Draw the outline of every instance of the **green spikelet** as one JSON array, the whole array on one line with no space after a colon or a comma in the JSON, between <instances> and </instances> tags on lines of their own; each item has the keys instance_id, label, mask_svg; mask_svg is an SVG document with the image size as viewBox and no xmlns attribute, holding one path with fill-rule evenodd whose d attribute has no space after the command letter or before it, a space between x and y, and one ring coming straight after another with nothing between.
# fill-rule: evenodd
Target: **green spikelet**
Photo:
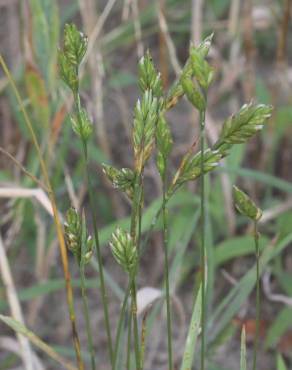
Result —
<instances>
[{"instance_id":1,"label":"green spikelet","mask_svg":"<svg viewBox=\"0 0 292 370\"><path fill-rule=\"evenodd\" d=\"M103 171L114 187L126 193L129 197L131 200L133 197L133 192L135 176L134 172L131 169L127 168L117 169L112 166L104 164L103 165Z\"/></svg>"},{"instance_id":2,"label":"green spikelet","mask_svg":"<svg viewBox=\"0 0 292 370\"><path fill-rule=\"evenodd\" d=\"M261 218L262 214L262 210L255 205L255 204L249 196L237 187L234 184L233 188L233 192L235 203L235 205L238 211L243 215L255 221L257 221Z\"/></svg>"},{"instance_id":3,"label":"green spikelet","mask_svg":"<svg viewBox=\"0 0 292 370\"><path fill-rule=\"evenodd\" d=\"M112 239L110 245L113 255L119 265L130 275L135 271L137 263L138 256L136 246L135 246L131 236L129 233L119 227L118 227L112 235Z\"/></svg>"}]
</instances>

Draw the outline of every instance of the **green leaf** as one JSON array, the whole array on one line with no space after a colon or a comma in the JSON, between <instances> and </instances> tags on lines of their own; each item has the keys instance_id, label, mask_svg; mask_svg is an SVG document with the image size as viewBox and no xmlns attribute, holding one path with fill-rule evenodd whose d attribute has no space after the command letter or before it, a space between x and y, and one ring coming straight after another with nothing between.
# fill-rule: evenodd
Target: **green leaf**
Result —
<instances>
[{"instance_id":1,"label":"green leaf","mask_svg":"<svg viewBox=\"0 0 292 370\"><path fill-rule=\"evenodd\" d=\"M109 180L110 180L114 187L126 193L129 197L131 199L133 198L134 186L135 175L133 171L131 169L127 168L117 169L112 166L104 164L101 166L103 167L103 171Z\"/></svg>"},{"instance_id":2,"label":"green leaf","mask_svg":"<svg viewBox=\"0 0 292 370\"><path fill-rule=\"evenodd\" d=\"M197 339L199 334L201 323L201 292L202 286L200 286L195 303L193 310L190 324L187 337L182 361L181 370L188 370L192 368L196 346Z\"/></svg>"},{"instance_id":3,"label":"green leaf","mask_svg":"<svg viewBox=\"0 0 292 370\"><path fill-rule=\"evenodd\" d=\"M45 80L47 88L50 92L54 91L56 80L56 67L57 51L56 46L59 40L60 25L58 4L57 0L29 0L32 20L32 28L31 32L33 44L33 51L36 58L36 63L40 69Z\"/></svg>"},{"instance_id":4,"label":"green leaf","mask_svg":"<svg viewBox=\"0 0 292 370\"><path fill-rule=\"evenodd\" d=\"M208 326L213 331L209 331L209 339L210 345L214 342L227 325L237 313L242 305L246 300L248 296L252 291L256 283L256 266L254 265L236 285L231 290L215 309L209 319ZM290 244L292 240L292 232L286 237L278 241L275 246L273 243L265 247L260 257L260 273L261 275L268 263L283 252Z\"/></svg>"},{"instance_id":5,"label":"green leaf","mask_svg":"<svg viewBox=\"0 0 292 370\"><path fill-rule=\"evenodd\" d=\"M291 318L292 316L292 308L286 307L285 306L279 313L273 321L271 325L268 330L264 345L266 349L271 349L275 347L279 341L283 334L285 334L288 330L292 328Z\"/></svg>"},{"instance_id":6,"label":"green leaf","mask_svg":"<svg viewBox=\"0 0 292 370\"><path fill-rule=\"evenodd\" d=\"M69 370L77 370L77 369L74 365L70 363L61 356L51 347L43 341L41 339L28 329L21 323L8 316L0 315L0 320L8 326L17 333L21 334L28 338L33 344L44 352L50 357Z\"/></svg>"},{"instance_id":7,"label":"green leaf","mask_svg":"<svg viewBox=\"0 0 292 370\"><path fill-rule=\"evenodd\" d=\"M246 339L245 328L243 325L241 335L241 343L240 360L240 370L247 370L246 353Z\"/></svg>"},{"instance_id":8,"label":"green leaf","mask_svg":"<svg viewBox=\"0 0 292 370\"><path fill-rule=\"evenodd\" d=\"M214 254L215 262L217 266L219 266L233 259L251 254L254 254L254 242L251 236L241 236L227 239L222 242L215 247ZM268 240L263 234L259 240L259 246L261 252L266 244L267 244Z\"/></svg>"},{"instance_id":9,"label":"green leaf","mask_svg":"<svg viewBox=\"0 0 292 370\"><path fill-rule=\"evenodd\" d=\"M233 189L233 191L235 203L235 205L238 211L243 215L255 221L257 221L261 218L262 214L262 210L256 206L254 202L252 201L250 197L237 187L234 184Z\"/></svg>"},{"instance_id":10,"label":"green leaf","mask_svg":"<svg viewBox=\"0 0 292 370\"><path fill-rule=\"evenodd\" d=\"M258 105L251 102L242 106L238 113L230 117L225 121L221 132L218 140L213 147L223 152L228 150L234 144L244 143L257 132L260 131L267 120L271 116L272 108L270 105L258 104Z\"/></svg>"},{"instance_id":11,"label":"green leaf","mask_svg":"<svg viewBox=\"0 0 292 370\"><path fill-rule=\"evenodd\" d=\"M159 98L163 95L163 91L162 82L160 74L156 71L149 51L147 51L146 55L143 56L140 60L138 66L139 82L139 86L143 93L147 90L151 90L154 96Z\"/></svg>"},{"instance_id":12,"label":"green leaf","mask_svg":"<svg viewBox=\"0 0 292 370\"><path fill-rule=\"evenodd\" d=\"M112 239L110 243L111 250L115 259L120 266L127 272L131 275L135 271L137 263L138 256L137 249L130 234L124 230L118 227L112 235Z\"/></svg>"},{"instance_id":13,"label":"green leaf","mask_svg":"<svg viewBox=\"0 0 292 370\"><path fill-rule=\"evenodd\" d=\"M287 370L286 364L285 363L281 355L279 353L277 356L277 370Z\"/></svg>"},{"instance_id":14,"label":"green leaf","mask_svg":"<svg viewBox=\"0 0 292 370\"><path fill-rule=\"evenodd\" d=\"M133 139L135 162L135 167L138 172L142 171L142 169L150 155L153 147L155 136L155 130L158 119L158 111L159 107L157 98L153 96L151 90L146 90L141 101L139 99L136 105L135 110L133 133Z\"/></svg>"}]
</instances>

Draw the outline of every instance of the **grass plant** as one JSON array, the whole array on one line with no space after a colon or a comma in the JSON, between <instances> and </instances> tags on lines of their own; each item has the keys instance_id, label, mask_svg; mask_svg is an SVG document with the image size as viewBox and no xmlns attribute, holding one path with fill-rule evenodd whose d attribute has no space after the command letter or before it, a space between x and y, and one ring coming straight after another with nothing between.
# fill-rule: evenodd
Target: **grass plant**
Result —
<instances>
[{"instance_id":1,"label":"grass plant","mask_svg":"<svg viewBox=\"0 0 292 370\"><path fill-rule=\"evenodd\" d=\"M69 209L63 231L47 169L36 136L11 75L2 57L0 62L11 84L31 134L38 155L54 213L54 217L61 251L77 366L79 370L84 370L78 334L76 328L73 295L64 236L65 231L67 248L74 253L79 270L84 315L92 370L98 368L95 357L86 286L85 266L94 256L96 252L104 320L107 337L107 346L111 370L121 369L120 357L126 358L126 369L131 369L133 356L136 370L143 370L146 355L145 340L147 314L143 320L142 329L140 334L139 319L137 312L137 296L139 269L142 255L149 243L149 239L155 227L161 220L163 239L165 300L166 304L168 370L173 370L179 365L174 363L172 326L173 322L170 280L170 233L168 211L179 192L189 181L199 181L200 227L199 231L200 257L200 276L199 289L194 289L193 299L194 303L180 370L188 370L193 367L196 350L196 343L199 336L201 340L200 359L200 369L204 370L208 368L208 346L213 338L209 338L209 324L215 317L207 318L208 306L207 293L208 287L207 274L209 266L206 249L207 207L208 202L206 189L205 176L219 168L219 162L230 154L231 150L238 144L244 143L261 130L271 114L272 109L269 105L250 103L243 105L238 112L226 119L214 145L208 146L205 133L208 90L213 81L214 71L208 60L208 54L211 46L213 34L196 46L191 44L188 57L180 75L168 91L164 91L161 75L156 69L149 51L140 60L138 66L138 80L141 96L135 105L132 132L133 168L117 168L107 164L102 165L104 174L114 187L124 193L128 198L131 208L130 216L127 222L115 224L109 244L113 257L127 275L128 284L124 291L122 304L119 315L115 341L112 340L112 327L107 298L108 294L101 251L100 233L98 228L94 186L91 179L89 148L93 126L79 92L80 80L79 69L87 50L87 39L74 24L65 24L63 45L58 54L60 76L73 95L74 107L71 117L71 126L81 144L84 170L88 186L90 213L93 225L93 240L88 235L86 218L73 208ZM174 144L166 113L180 102L184 95L199 114L199 137L194 137L194 143L183 156L177 170L172 174L169 162ZM268 250L261 255L257 226L262 213L249 197L238 188L234 187L235 204L238 210L254 222L254 233L256 264L256 337L254 351L253 370L256 370L259 335L260 296L259 292L261 260L267 264L273 253ZM142 228L147 212L144 205L145 169L149 160L154 154L156 158L156 166L162 185L162 197L159 205L151 215L145 236ZM228 303L242 288L246 294L253 288L249 279L243 278L217 310L224 310ZM246 369L245 356L245 333L243 328L242 334L240 366L242 370ZM230 322L234 309L233 305L225 313L225 320ZM286 239L280 247L284 249L290 239ZM125 326L128 331L126 336L123 332ZM127 314L130 320L125 325ZM199 141L199 150L195 147ZM119 356L123 350L125 356Z\"/></svg>"}]
</instances>

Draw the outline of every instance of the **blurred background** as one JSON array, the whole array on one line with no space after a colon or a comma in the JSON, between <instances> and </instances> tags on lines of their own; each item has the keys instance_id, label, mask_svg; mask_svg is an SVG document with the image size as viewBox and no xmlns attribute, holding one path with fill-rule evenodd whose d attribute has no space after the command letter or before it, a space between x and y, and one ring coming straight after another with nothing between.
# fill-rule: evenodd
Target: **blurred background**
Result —
<instances>
[{"instance_id":1,"label":"blurred background","mask_svg":"<svg viewBox=\"0 0 292 370\"><path fill-rule=\"evenodd\" d=\"M0 0L0 50L13 75L35 129L45 157L61 214L65 213L70 205L87 210L88 198L79 142L72 131L68 114L72 106L72 97L58 77L57 48L61 41L64 24L73 21L89 38L89 49L82 70L81 94L94 123L94 136L89 145L90 166L96 191L95 197L110 303L111 322L115 328L122 294L126 287L126 277L114 262L107 248L109 238L118 221L127 225L130 207L127 199L107 182L101 171L101 162L121 167L132 167L131 131L134 105L140 93L137 84L137 62L148 48L161 75L165 89L169 88L179 74L188 54L190 42L197 44L210 33L215 32L209 58L215 70L215 79L208 96L207 125L208 144L214 143L225 119L250 100L274 105L273 115L263 131L246 145L237 145L213 176L208 176L208 254L210 263L208 299L210 340L208 346L209 370L238 370L240 346L239 333L242 324L246 325L248 344L251 352L255 332L253 287L244 279L254 262L251 226L235 213L231 191L233 183L241 185L264 210L260 226L262 248L270 248L283 241L282 253L275 253L266 264L261 283L262 308L260 369L276 370L276 356L280 353L292 367L292 256L290 243L292 228L292 95L291 0L58 0ZM25 174L25 169L40 178L39 164L21 113L6 76L1 69L0 76L0 265L1 272L0 299L0 313L12 314L64 355L74 358L70 335L57 241L46 193ZM181 358L187 327L193 304L193 290L199 279L198 200L195 184L191 184L176 195L170 205L169 218L169 244L171 264L171 285L173 296L175 359L177 366ZM198 116L186 100L182 100L167 116L174 138L170 169L172 176L182 156L198 136ZM167 356L165 313L161 305L155 305L149 321L145 369L165 369ZM159 223L143 257L138 282L139 287L163 288L163 250ZM88 270L92 326L98 328L95 343L100 369L108 369L100 298L97 290L96 265L94 260ZM160 200L161 186L153 158L145 170L145 214L143 218L143 231L147 231ZM12 332L0 325L0 369L22 369L19 357L20 347ZM79 290L79 280L75 279L78 325L83 343L86 339ZM36 351L36 355L44 369L56 369L56 365ZM71 271L74 279L76 273L72 257ZM230 292L235 292L232 299L224 301Z\"/></svg>"}]
</instances>

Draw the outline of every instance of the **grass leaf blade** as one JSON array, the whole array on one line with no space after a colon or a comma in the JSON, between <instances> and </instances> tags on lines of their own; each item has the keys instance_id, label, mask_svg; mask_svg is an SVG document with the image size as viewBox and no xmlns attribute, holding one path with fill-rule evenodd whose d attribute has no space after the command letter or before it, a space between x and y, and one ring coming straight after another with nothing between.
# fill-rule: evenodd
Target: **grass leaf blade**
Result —
<instances>
[{"instance_id":1,"label":"grass leaf blade","mask_svg":"<svg viewBox=\"0 0 292 370\"><path fill-rule=\"evenodd\" d=\"M62 365L65 369L72 370L77 370L77 368L66 360L61 356L50 346L43 341L36 335L31 331L28 329L21 323L8 316L0 315L0 320L16 332L23 335L30 340L33 344L44 352L50 357Z\"/></svg>"},{"instance_id":2,"label":"grass leaf blade","mask_svg":"<svg viewBox=\"0 0 292 370\"><path fill-rule=\"evenodd\" d=\"M201 292L202 286L200 286L197 296L192 314L191 320L186 341L185 346L181 368L181 370L187 370L191 369L194 358L196 343L199 334L201 319L201 299L202 295Z\"/></svg>"}]
</instances>

